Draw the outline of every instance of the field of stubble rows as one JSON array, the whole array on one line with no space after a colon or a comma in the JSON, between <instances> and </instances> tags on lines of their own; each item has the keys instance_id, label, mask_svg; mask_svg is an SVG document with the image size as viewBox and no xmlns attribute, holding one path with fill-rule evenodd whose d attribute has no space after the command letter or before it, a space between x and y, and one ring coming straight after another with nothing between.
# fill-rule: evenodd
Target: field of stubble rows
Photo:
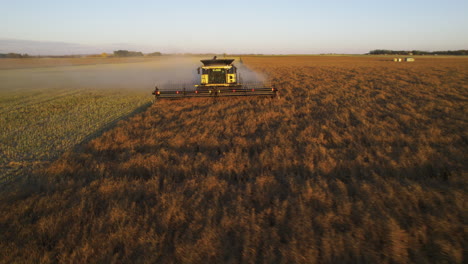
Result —
<instances>
[{"instance_id":1,"label":"field of stubble rows","mask_svg":"<svg viewBox=\"0 0 468 264\"><path fill-rule=\"evenodd\" d=\"M395 63L384 57L245 57L243 62L253 70L262 73L280 89L281 99L240 98L236 99L186 99L178 101L160 101L76 150L67 153L46 168L38 170L16 190L0 193L0 262L145 263L459 263L466 261L466 208L468 135L467 116L468 84L468 58L417 58L415 63Z\"/></svg>"}]
</instances>

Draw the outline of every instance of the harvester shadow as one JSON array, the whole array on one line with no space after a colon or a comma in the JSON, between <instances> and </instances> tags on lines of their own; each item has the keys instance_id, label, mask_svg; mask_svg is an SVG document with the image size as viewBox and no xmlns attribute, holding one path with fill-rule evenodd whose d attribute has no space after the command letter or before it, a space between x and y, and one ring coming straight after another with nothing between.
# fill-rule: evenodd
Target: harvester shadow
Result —
<instances>
[{"instance_id":1,"label":"harvester shadow","mask_svg":"<svg viewBox=\"0 0 468 264\"><path fill-rule=\"evenodd\" d=\"M100 129L88 135L71 149L71 151L75 152L79 152L83 151L83 147L89 142L94 139L99 137L104 133L110 130L116 126L119 121L125 120L135 115L143 112L147 110L153 103L152 102L148 102L144 104L134 109L134 110L127 114L123 115L108 122L103 125L102 125Z\"/></svg>"}]
</instances>

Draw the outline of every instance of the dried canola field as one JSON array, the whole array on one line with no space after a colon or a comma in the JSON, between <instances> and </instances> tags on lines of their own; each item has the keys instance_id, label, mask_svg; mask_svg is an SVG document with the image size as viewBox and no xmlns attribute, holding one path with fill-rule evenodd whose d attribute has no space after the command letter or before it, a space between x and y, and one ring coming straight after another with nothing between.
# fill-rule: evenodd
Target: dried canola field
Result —
<instances>
[{"instance_id":1,"label":"dried canola field","mask_svg":"<svg viewBox=\"0 0 468 264\"><path fill-rule=\"evenodd\" d=\"M281 90L280 99L186 99L178 101L160 101L85 144L79 150L67 152L49 166L35 171L35 176L18 186L16 190L0 194L0 263L17 262L180 263L462 263L466 257L466 209L468 134L467 118L468 82L468 58L417 58L415 63L395 63L384 57L267 56L241 58L248 67L263 74Z\"/></svg>"}]
</instances>

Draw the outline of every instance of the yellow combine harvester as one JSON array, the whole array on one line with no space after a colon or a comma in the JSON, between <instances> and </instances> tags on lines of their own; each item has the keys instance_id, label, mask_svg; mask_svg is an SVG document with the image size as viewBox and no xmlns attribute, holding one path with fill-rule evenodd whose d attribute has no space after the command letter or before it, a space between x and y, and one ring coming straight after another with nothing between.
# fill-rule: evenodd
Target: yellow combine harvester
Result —
<instances>
[{"instance_id":1,"label":"yellow combine harvester","mask_svg":"<svg viewBox=\"0 0 468 264\"><path fill-rule=\"evenodd\" d=\"M238 78L237 69L233 64L234 59L217 59L216 56L212 59L206 60L201 60L203 66L198 68L198 74L201 75L200 84L178 84L166 85L159 88L156 85L153 95L155 95L155 99L159 99L166 98L173 99L191 97L215 97L238 96L267 96L276 97L278 90L274 87L266 84L262 82L244 83Z\"/></svg>"}]
</instances>

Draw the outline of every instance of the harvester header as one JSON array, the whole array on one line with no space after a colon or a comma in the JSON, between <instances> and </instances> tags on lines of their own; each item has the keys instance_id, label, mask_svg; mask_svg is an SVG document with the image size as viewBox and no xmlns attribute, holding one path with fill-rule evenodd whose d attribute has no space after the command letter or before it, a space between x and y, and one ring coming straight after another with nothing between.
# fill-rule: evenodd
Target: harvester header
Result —
<instances>
[{"instance_id":1,"label":"harvester header","mask_svg":"<svg viewBox=\"0 0 468 264\"><path fill-rule=\"evenodd\" d=\"M160 99L164 98L173 99L189 97L215 97L238 96L267 96L276 97L278 90L274 87L261 82L255 82L243 83L237 68L233 63L235 59L218 59L216 56L212 59L200 60L204 64L196 70L200 76L200 84L178 84L164 85L160 87L156 86L153 95L155 95L155 99Z\"/></svg>"}]
</instances>

